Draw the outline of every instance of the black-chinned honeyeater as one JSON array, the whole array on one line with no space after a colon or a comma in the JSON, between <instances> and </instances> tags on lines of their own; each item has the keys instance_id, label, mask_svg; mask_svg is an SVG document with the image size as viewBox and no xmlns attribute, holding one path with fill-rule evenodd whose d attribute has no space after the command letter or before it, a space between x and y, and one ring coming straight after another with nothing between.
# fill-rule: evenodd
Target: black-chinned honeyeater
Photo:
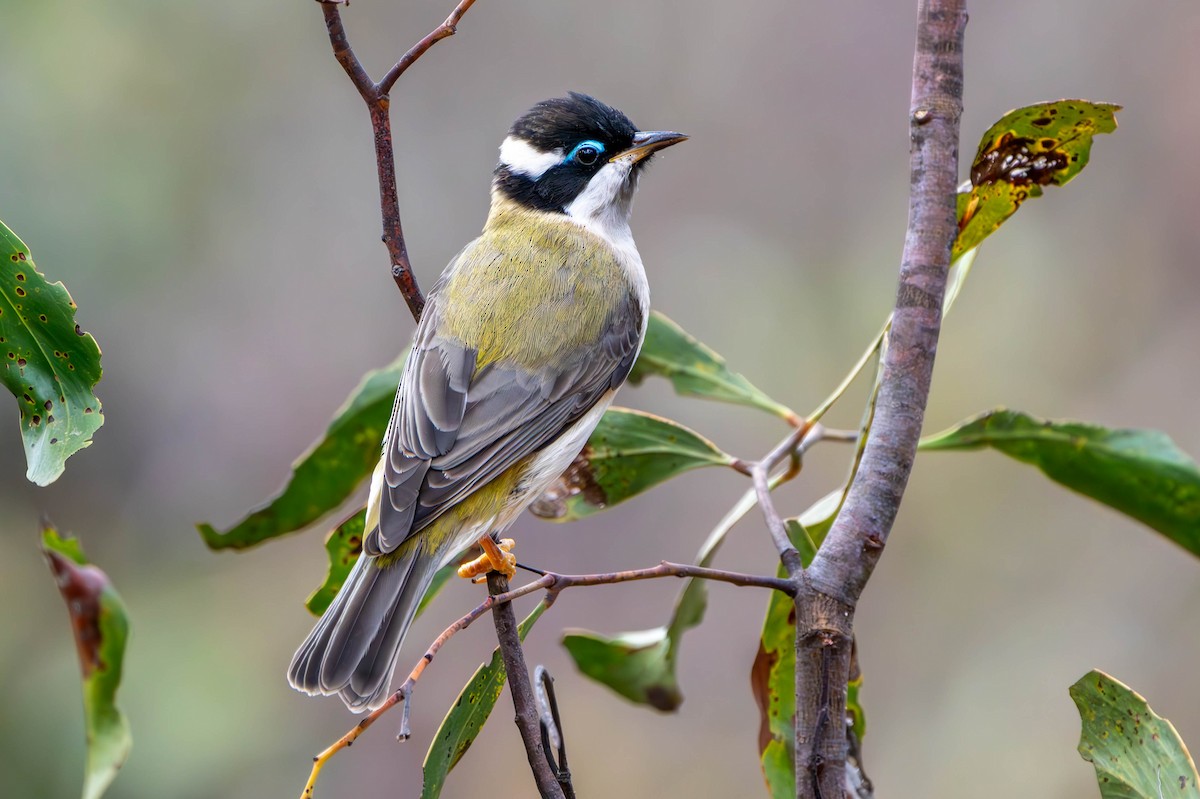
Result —
<instances>
[{"instance_id":1,"label":"black-chinned honeyeater","mask_svg":"<svg viewBox=\"0 0 1200 799\"><path fill-rule=\"evenodd\" d=\"M369 494L362 554L335 599L293 658L287 677L294 687L309 694L338 694L354 712L377 707L384 702L403 638L435 573L479 541L494 568L511 576L516 559L492 541L574 461L630 371L643 341L649 310L649 285L628 224L640 173L654 152L687 138L678 132L640 132L624 114L586 95L571 93L568 97L543 101L516 120L502 144L492 184L490 210L482 233L454 258L429 294L403 374Z\"/></svg>"}]
</instances>

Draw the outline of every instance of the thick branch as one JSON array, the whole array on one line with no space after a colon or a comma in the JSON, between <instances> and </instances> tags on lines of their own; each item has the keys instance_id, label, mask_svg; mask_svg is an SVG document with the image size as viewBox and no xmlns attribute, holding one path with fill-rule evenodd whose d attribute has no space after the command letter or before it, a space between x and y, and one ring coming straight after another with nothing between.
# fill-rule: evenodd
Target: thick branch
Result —
<instances>
[{"instance_id":1,"label":"thick branch","mask_svg":"<svg viewBox=\"0 0 1200 799\"><path fill-rule=\"evenodd\" d=\"M860 464L841 511L813 561L801 578L796 604L796 794L803 799L840 799L844 790L846 747L844 725L846 684L849 674L854 608L891 531L914 460L930 386L951 248L956 234L955 197L963 79L963 33L967 18L964 0L919 0L917 38L912 87L909 224L901 263L899 285L874 419Z\"/></svg>"},{"instance_id":2,"label":"thick branch","mask_svg":"<svg viewBox=\"0 0 1200 799\"><path fill-rule=\"evenodd\" d=\"M540 715L523 652L514 611L510 601L493 607L493 618L500 650L515 711L515 718L538 790L543 799L565 799L562 787L548 761L541 736ZM488 589L493 596L507 593L509 589L507 578L495 571L488 574Z\"/></svg>"},{"instance_id":3,"label":"thick branch","mask_svg":"<svg viewBox=\"0 0 1200 799\"><path fill-rule=\"evenodd\" d=\"M965 0L921 0L912 94L909 223L900 271L900 280L874 420L861 463L839 515L809 570L811 586L853 606L879 558L895 519L916 452L928 397L941 320L941 311L952 244L957 232L955 209L959 124L962 106L962 38L966 21Z\"/></svg>"}]
</instances>

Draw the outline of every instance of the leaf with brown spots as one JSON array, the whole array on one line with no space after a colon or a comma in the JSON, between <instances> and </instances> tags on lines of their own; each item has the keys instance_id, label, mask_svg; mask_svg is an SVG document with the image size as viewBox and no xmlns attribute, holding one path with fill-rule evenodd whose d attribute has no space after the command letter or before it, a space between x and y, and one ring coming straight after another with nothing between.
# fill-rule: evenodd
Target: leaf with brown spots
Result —
<instances>
[{"instance_id":1,"label":"leaf with brown spots","mask_svg":"<svg viewBox=\"0 0 1200 799\"><path fill-rule=\"evenodd\" d=\"M1060 100L1029 106L1009 112L984 134L971 168L971 190L958 195L958 235L952 252L955 258L976 247L1007 220L1027 198L1040 196L1044 185L1063 185L1075 177L1088 163L1093 139L1096 134L1113 132L1117 127L1115 113L1122 108L1118 105L1077 100Z\"/></svg>"},{"instance_id":2,"label":"leaf with brown spots","mask_svg":"<svg viewBox=\"0 0 1200 799\"><path fill-rule=\"evenodd\" d=\"M1102 797L1106 799L1200 799L1200 786L1195 763L1171 722L1155 714L1143 697L1107 674L1093 669L1070 688L1070 694L1080 712L1082 727L1078 749L1083 759L1093 764Z\"/></svg>"},{"instance_id":3,"label":"leaf with brown spots","mask_svg":"<svg viewBox=\"0 0 1200 799\"><path fill-rule=\"evenodd\" d=\"M730 466L735 460L699 434L673 421L644 412L614 407L605 413L581 454L568 469L529 509L534 515L554 521L571 521L588 516L633 497L678 474L704 466Z\"/></svg>"},{"instance_id":4,"label":"leaf with brown spots","mask_svg":"<svg viewBox=\"0 0 1200 799\"><path fill-rule=\"evenodd\" d=\"M56 480L63 471L68 457L91 444L92 435L103 423L102 405L92 391L102 375L100 349L93 338L81 330L75 321L76 306L62 282L50 283L36 268L27 246L0 221L0 381L17 399L29 481L44 486Z\"/></svg>"},{"instance_id":5,"label":"leaf with brown spots","mask_svg":"<svg viewBox=\"0 0 1200 799\"><path fill-rule=\"evenodd\" d=\"M87 749L82 799L98 799L112 782L128 755L132 743L127 719L114 702L120 685L128 631L128 624L124 605L102 570L88 564L75 538L62 539L53 527L45 525L42 532L43 550L68 609L81 664Z\"/></svg>"},{"instance_id":6,"label":"leaf with brown spots","mask_svg":"<svg viewBox=\"0 0 1200 799\"><path fill-rule=\"evenodd\" d=\"M499 649L495 648L489 662L481 665L464 687L451 707L431 742L423 763L423 784L420 799L437 799L440 795L449 772L456 766L479 733L497 702L507 677ZM544 603L539 603L519 625L517 634L522 641L547 607Z\"/></svg>"}]
</instances>

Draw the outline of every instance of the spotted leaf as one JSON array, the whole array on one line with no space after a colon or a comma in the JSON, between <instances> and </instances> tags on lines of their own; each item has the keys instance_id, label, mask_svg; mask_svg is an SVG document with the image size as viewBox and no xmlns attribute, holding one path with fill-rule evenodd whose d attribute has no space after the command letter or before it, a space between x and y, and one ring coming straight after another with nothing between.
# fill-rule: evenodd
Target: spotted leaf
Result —
<instances>
[{"instance_id":1,"label":"spotted leaf","mask_svg":"<svg viewBox=\"0 0 1200 799\"><path fill-rule=\"evenodd\" d=\"M27 246L0 221L0 382L12 392L18 402L28 479L41 486L48 485L62 475L67 457L90 445L94 433L103 423L102 405L92 390L101 377L100 349L92 336L84 332L75 321L76 306L62 282L49 283L35 266Z\"/></svg>"}]
</instances>

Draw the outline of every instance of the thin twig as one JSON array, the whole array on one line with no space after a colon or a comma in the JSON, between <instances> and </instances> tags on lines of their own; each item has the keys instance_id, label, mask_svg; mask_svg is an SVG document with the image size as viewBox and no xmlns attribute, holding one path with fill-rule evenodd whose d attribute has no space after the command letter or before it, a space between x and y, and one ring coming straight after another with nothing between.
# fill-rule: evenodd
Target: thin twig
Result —
<instances>
[{"instance_id":1,"label":"thin twig","mask_svg":"<svg viewBox=\"0 0 1200 799\"><path fill-rule=\"evenodd\" d=\"M474 4L475 0L462 0L451 13L444 22L406 52L397 63L391 67L378 84L378 90L384 95L388 94L400 76L418 59L437 42L456 33L458 23L466 12Z\"/></svg>"},{"instance_id":2,"label":"thin twig","mask_svg":"<svg viewBox=\"0 0 1200 799\"><path fill-rule=\"evenodd\" d=\"M785 525L771 497L770 473L783 459L789 457L798 460L806 450L826 437L826 429L816 422L805 420L764 457L748 468L769 532L795 591L795 582L803 571L803 564L800 554L790 541Z\"/></svg>"},{"instance_id":3,"label":"thin twig","mask_svg":"<svg viewBox=\"0 0 1200 799\"><path fill-rule=\"evenodd\" d=\"M545 667L540 665L535 668L534 676L540 715L540 724L544 749L548 754L552 746L557 754L550 762L554 774L567 799L576 799L566 751L565 738L554 688L554 680Z\"/></svg>"},{"instance_id":4,"label":"thin twig","mask_svg":"<svg viewBox=\"0 0 1200 799\"><path fill-rule=\"evenodd\" d=\"M498 603L509 603L515 597L516 591L497 596L490 596L482 603L447 627L434 641L414 667L405 681L381 706L362 718L349 732L314 758L310 776L301 795L301 799L311 799L317 779L326 762L339 751L352 745L359 736L385 713L397 704L403 703L404 708L399 739L405 741L409 737L408 718L412 691L426 668L449 639L466 628L489 609ZM538 589L532 587L526 594Z\"/></svg>"},{"instance_id":5,"label":"thin twig","mask_svg":"<svg viewBox=\"0 0 1200 799\"><path fill-rule=\"evenodd\" d=\"M378 83L373 81L351 47L341 19L340 2L333 0L316 0L321 6L334 55L367 105L374 135L383 234L382 239L390 255L392 276L415 319L419 319L424 306L424 298L414 275L404 236L399 212L394 152L389 113L390 107L389 93L400 76L435 44L456 32L458 22L476 0L461 0L445 21L406 52Z\"/></svg>"},{"instance_id":6,"label":"thin twig","mask_svg":"<svg viewBox=\"0 0 1200 799\"><path fill-rule=\"evenodd\" d=\"M300 799L311 799L317 778L325 763L337 752L352 745L355 740L380 717L398 704L405 705L399 738L405 741L409 736L407 716L416 683L441 648L455 635L468 627L488 610L503 606L511 606L512 601L541 590L547 590L546 605L550 605L560 592L569 588L610 584L666 577L690 577L714 580L741 586L769 588L792 594L795 588L789 581L781 578L755 575L664 561L654 567L606 573L582 574L561 574L547 571L538 579L518 587L490 594L487 599L451 624L433 642L398 689L378 708L370 713L337 741L315 757L311 774Z\"/></svg>"}]
</instances>

